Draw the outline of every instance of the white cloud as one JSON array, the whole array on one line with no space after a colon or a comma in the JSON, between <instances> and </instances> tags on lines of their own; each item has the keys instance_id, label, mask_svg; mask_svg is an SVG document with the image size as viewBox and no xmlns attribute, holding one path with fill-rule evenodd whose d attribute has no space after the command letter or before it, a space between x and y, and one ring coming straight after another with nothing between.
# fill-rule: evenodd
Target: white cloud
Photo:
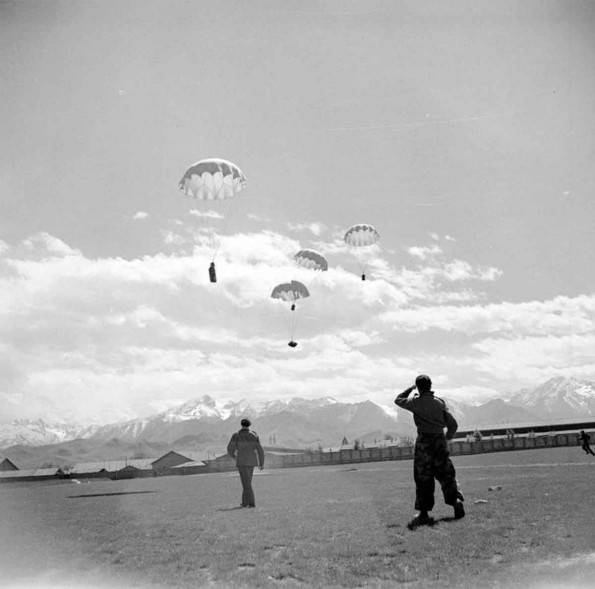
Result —
<instances>
[{"instance_id":1,"label":"white cloud","mask_svg":"<svg viewBox=\"0 0 595 589\"><path fill-rule=\"evenodd\" d=\"M432 256L434 256L442 253L443 250L437 245L432 245L434 246L427 247L413 246L407 249L408 252L411 256L416 257L422 260L425 260Z\"/></svg>"},{"instance_id":2,"label":"white cloud","mask_svg":"<svg viewBox=\"0 0 595 589\"><path fill-rule=\"evenodd\" d=\"M257 215L253 213L247 213L246 217L251 220L264 223L270 223L271 221L270 217L265 216L261 215Z\"/></svg>"},{"instance_id":3,"label":"white cloud","mask_svg":"<svg viewBox=\"0 0 595 589\"><path fill-rule=\"evenodd\" d=\"M168 245L176 245L180 246L186 243L188 243L189 239L183 236L178 233L171 231L162 231L162 238L164 243Z\"/></svg>"},{"instance_id":4,"label":"white cloud","mask_svg":"<svg viewBox=\"0 0 595 589\"><path fill-rule=\"evenodd\" d=\"M462 306L458 302L478 299L467 282L494 280L498 271L474 266L462 260L429 260L417 267L395 267L386 253L378 248L369 262L368 281L360 280L355 257L343 250L335 255L347 268L334 263L325 274L298 267L292 259L300 242L271 230L222 236L216 262L219 281L212 285L207 277L210 254L205 240L196 235L192 249L183 251L188 239L170 239L171 252L130 260L118 258L90 258L47 233L31 237L19 247L5 246L0 266L0 341L5 342L0 363L0 392L10 397L5 418L58 411L76 420L110 420L116 415L132 417L205 393L226 399L329 395L352 401L370 399L385 404L419 372L431 372L444 389L471 398L509 381L571 366L584 376L591 368L589 353L595 318L595 297L557 298L551 301ZM275 284L293 279L306 283L312 295L295 310L269 296ZM299 344L294 350L286 345L292 335L292 318L297 319L293 336ZM546 360L531 350L542 350ZM481 379L493 379L489 386Z\"/></svg>"},{"instance_id":5,"label":"white cloud","mask_svg":"<svg viewBox=\"0 0 595 589\"><path fill-rule=\"evenodd\" d=\"M44 232L40 232L24 240L23 245L26 249L41 255L62 256L78 256L82 253L78 250L69 246L61 240Z\"/></svg>"},{"instance_id":6,"label":"white cloud","mask_svg":"<svg viewBox=\"0 0 595 589\"><path fill-rule=\"evenodd\" d=\"M490 338L474 344L474 348L482 352L483 356L478 361L477 368L494 378L511 380L529 385L542 382L556 376L574 376L580 378L592 378L595 373L595 358L593 351L595 344L595 333L558 336L550 335L526 337L519 337L511 339Z\"/></svg>"},{"instance_id":7,"label":"white cloud","mask_svg":"<svg viewBox=\"0 0 595 589\"><path fill-rule=\"evenodd\" d=\"M294 232L307 231L318 237L324 232L326 231L327 227L323 223L317 222L311 222L309 223L285 223L288 229Z\"/></svg>"},{"instance_id":8,"label":"white cloud","mask_svg":"<svg viewBox=\"0 0 595 589\"><path fill-rule=\"evenodd\" d=\"M502 398L502 392L494 388L478 385L465 385L454 387L447 386L440 387L440 396L456 402L462 402L468 404L480 404L498 398Z\"/></svg>"},{"instance_id":9,"label":"white cloud","mask_svg":"<svg viewBox=\"0 0 595 589\"><path fill-rule=\"evenodd\" d=\"M225 219L224 215L216 211L212 210L204 210L191 209L189 212L190 215L199 218L213 219L220 220Z\"/></svg>"},{"instance_id":10,"label":"white cloud","mask_svg":"<svg viewBox=\"0 0 595 589\"><path fill-rule=\"evenodd\" d=\"M454 281L476 280L485 281L493 281L497 279L502 275L502 271L492 267L486 268L479 267L474 268L467 262L460 260L454 260L454 261L447 263L443 266L443 275L447 280Z\"/></svg>"},{"instance_id":11,"label":"white cloud","mask_svg":"<svg viewBox=\"0 0 595 589\"><path fill-rule=\"evenodd\" d=\"M139 211L135 213L133 217L133 220L143 220L147 218L149 216L147 212L141 211Z\"/></svg>"},{"instance_id":12,"label":"white cloud","mask_svg":"<svg viewBox=\"0 0 595 589\"><path fill-rule=\"evenodd\" d=\"M492 333L530 335L547 333L557 336L573 333L585 333L595 330L595 296L584 295L575 298L561 297L547 301L539 301L466 306L421 306L383 313L379 319L391 324L394 328L409 331L425 331L430 329L464 333L469 336Z\"/></svg>"}]
</instances>

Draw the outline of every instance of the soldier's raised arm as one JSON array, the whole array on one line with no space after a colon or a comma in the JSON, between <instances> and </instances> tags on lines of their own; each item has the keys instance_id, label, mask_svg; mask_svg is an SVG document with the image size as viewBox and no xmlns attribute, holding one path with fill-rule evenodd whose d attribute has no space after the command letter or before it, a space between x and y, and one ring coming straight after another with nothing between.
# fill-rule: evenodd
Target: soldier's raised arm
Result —
<instances>
[{"instance_id":1,"label":"soldier's raised arm","mask_svg":"<svg viewBox=\"0 0 595 589\"><path fill-rule=\"evenodd\" d=\"M411 392L416 389L416 385L413 385L398 395L394 401L396 405L403 408L408 408L406 407L408 399L408 398Z\"/></svg>"}]
</instances>

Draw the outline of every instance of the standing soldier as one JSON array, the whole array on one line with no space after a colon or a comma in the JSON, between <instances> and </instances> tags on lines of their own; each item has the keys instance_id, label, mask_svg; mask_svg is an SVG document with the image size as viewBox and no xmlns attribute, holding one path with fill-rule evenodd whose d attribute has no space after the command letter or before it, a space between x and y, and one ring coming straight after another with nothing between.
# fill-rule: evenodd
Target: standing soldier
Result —
<instances>
[{"instance_id":1,"label":"standing soldier","mask_svg":"<svg viewBox=\"0 0 595 589\"><path fill-rule=\"evenodd\" d=\"M255 499L252 484L253 471L255 466L259 466L260 471L264 468L265 455L257 434L249 429L251 422L247 419L241 419L241 429L232 435L227 447L227 451L230 456L236 460L236 464L240 477L243 489L241 507L255 507Z\"/></svg>"},{"instance_id":2,"label":"standing soldier","mask_svg":"<svg viewBox=\"0 0 595 589\"><path fill-rule=\"evenodd\" d=\"M416 440L414 458L414 478L416 486L416 495L415 508L420 512L407 524L410 529L421 525L434 523L429 514L434 505L435 479L439 481L446 504L453 506L455 519L463 518L465 514L463 503L464 499L457 486L455 469L449 455L447 441L452 439L458 428L457 422L447 408L443 400L433 395L431 379L425 375L421 375L416 378L416 383L397 396L394 402L397 406L412 412L418 435ZM410 393L417 388L419 394L409 397ZM443 428L447 428L446 437Z\"/></svg>"}]
</instances>

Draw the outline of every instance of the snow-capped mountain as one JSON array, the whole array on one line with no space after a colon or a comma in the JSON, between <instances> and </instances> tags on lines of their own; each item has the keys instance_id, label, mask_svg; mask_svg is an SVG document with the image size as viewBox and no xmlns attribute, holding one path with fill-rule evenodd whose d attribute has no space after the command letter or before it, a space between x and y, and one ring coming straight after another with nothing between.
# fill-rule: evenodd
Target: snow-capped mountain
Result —
<instances>
[{"instance_id":1,"label":"snow-capped mountain","mask_svg":"<svg viewBox=\"0 0 595 589\"><path fill-rule=\"evenodd\" d=\"M314 399L293 398L289 400L220 402L206 395L199 399L185 403L150 418L99 427L92 434L91 438L104 440L114 438L130 441L140 439L144 440L176 442L180 440L197 442L201 441L224 442L231 431L237 428L242 417L249 417L261 435L275 435L276 439L287 445L298 444L330 443L335 436L344 437L346 430L360 436L382 427L387 431L397 431L396 417L372 402L342 403L330 397Z\"/></svg>"},{"instance_id":2,"label":"snow-capped mountain","mask_svg":"<svg viewBox=\"0 0 595 589\"><path fill-rule=\"evenodd\" d=\"M221 444L226 442L230 432L238 428L240 419L247 415L254 421L259 433L265 438L274 435L277 443L308 445L320 444L329 445L346 435L360 437L377 430L396 433L399 428L396 418L396 414L369 401L357 403L342 403L330 397L312 399L294 398L285 400L222 402L206 395L196 400L190 401L150 417L105 425L82 428L62 426L51 426L42 422L32 422L20 421L0 428L0 447L6 448L15 445L36 446L83 438L100 442L115 439L131 442L139 441L166 442L172 444L183 443L198 446L209 443Z\"/></svg>"},{"instance_id":3,"label":"snow-capped mountain","mask_svg":"<svg viewBox=\"0 0 595 589\"><path fill-rule=\"evenodd\" d=\"M29 446L42 446L81 438L101 443L115 438L129 443L144 441L196 448L211 444L225 444L230 432L238 428L240 417L249 416L264 442L274 435L277 444L289 446L331 446L344 437L366 439L387 434L401 435L414 433L412 415L392 407L382 407L370 401L355 403L343 403L331 397L312 399L263 400L220 401L206 395L153 416L101 426L79 427L67 424L50 424L41 420L33 421L21 420L0 427L0 449L16 445ZM533 389L525 389L511 395L476 406L446 400L458 421L460 429L520 423L543 422L555 423L570 419L581 420L595 418L595 383L571 378L554 378Z\"/></svg>"},{"instance_id":4,"label":"snow-capped mountain","mask_svg":"<svg viewBox=\"0 0 595 589\"><path fill-rule=\"evenodd\" d=\"M595 383L573 378L555 377L532 390L524 389L510 397L509 403L522 407L534 414L541 419L555 420L570 419L589 419L595 416Z\"/></svg>"},{"instance_id":5,"label":"snow-capped mountain","mask_svg":"<svg viewBox=\"0 0 595 589\"><path fill-rule=\"evenodd\" d=\"M19 444L26 445L42 445L62 442L74 439L78 437L88 437L94 433L94 427L81 427L69 424L61 423L46 423L43 419L33 420L21 419L0 427L0 447L7 447Z\"/></svg>"}]
</instances>

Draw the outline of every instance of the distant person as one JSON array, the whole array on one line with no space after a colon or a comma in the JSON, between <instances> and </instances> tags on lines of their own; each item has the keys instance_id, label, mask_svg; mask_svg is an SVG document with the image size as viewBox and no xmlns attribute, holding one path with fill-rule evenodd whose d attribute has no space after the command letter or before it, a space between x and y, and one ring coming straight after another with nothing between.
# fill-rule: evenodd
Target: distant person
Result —
<instances>
[{"instance_id":1,"label":"distant person","mask_svg":"<svg viewBox=\"0 0 595 589\"><path fill-rule=\"evenodd\" d=\"M237 468L239 472L243 490L242 495L241 507L247 507L251 508L255 507L255 499L252 484L253 471L255 466L259 466L260 471L264 469L265 455L258 436L255 432L249 430L251 423L249 419L241 419L241 429L232 435L227 447L227 451L230 456L235 459Z\"/></svg>"},{"instance_id":2,"label":"distant person","mask_svg":"<svg viewBox=\"0 0 595 589\"><path fill-rule=\"evenodd\" d=\"M479 442L481 441L483 437L482 433L478 430L476 429L473 434L473 437L475 442Z\"/></svg>"},{"instance_id":3,"label":"distant person","mask_svg":"<svg viewBox=\"0 0 595 589\"><path fill-rule=\"evenodd\" d=\"M434 520L428 515L434 505L435 479L439 481L446 504L453 506L455 519L463 518L465 514L463 503L464 499L458 488L455 468L449 456L447 441L452 440L458 428L457 422L442 399L434 396L431 380L427 375L419 375L414 384L396 397L395 404L399 407L412 412L417 431L414 455L414 477L416 488L415 508L419 513L407 524L410 529L422 525L431 524ZM418 393L410 398L409 394L417 388ZM448 429L445 436L444 428Z\"/></svg>"},{"instance_id":4,"label":"distant person","mask_svg":"<svg viewBox=\"0 0 595 589\"><path fill-rule=\"evenodd\" d=\"M582 449L588 454L595 455L590 446L590 435L586 434L584 430L581 430L581 435L579 436L579 440L581 440L582 444Z\"/></svg>"}]
</instances>

